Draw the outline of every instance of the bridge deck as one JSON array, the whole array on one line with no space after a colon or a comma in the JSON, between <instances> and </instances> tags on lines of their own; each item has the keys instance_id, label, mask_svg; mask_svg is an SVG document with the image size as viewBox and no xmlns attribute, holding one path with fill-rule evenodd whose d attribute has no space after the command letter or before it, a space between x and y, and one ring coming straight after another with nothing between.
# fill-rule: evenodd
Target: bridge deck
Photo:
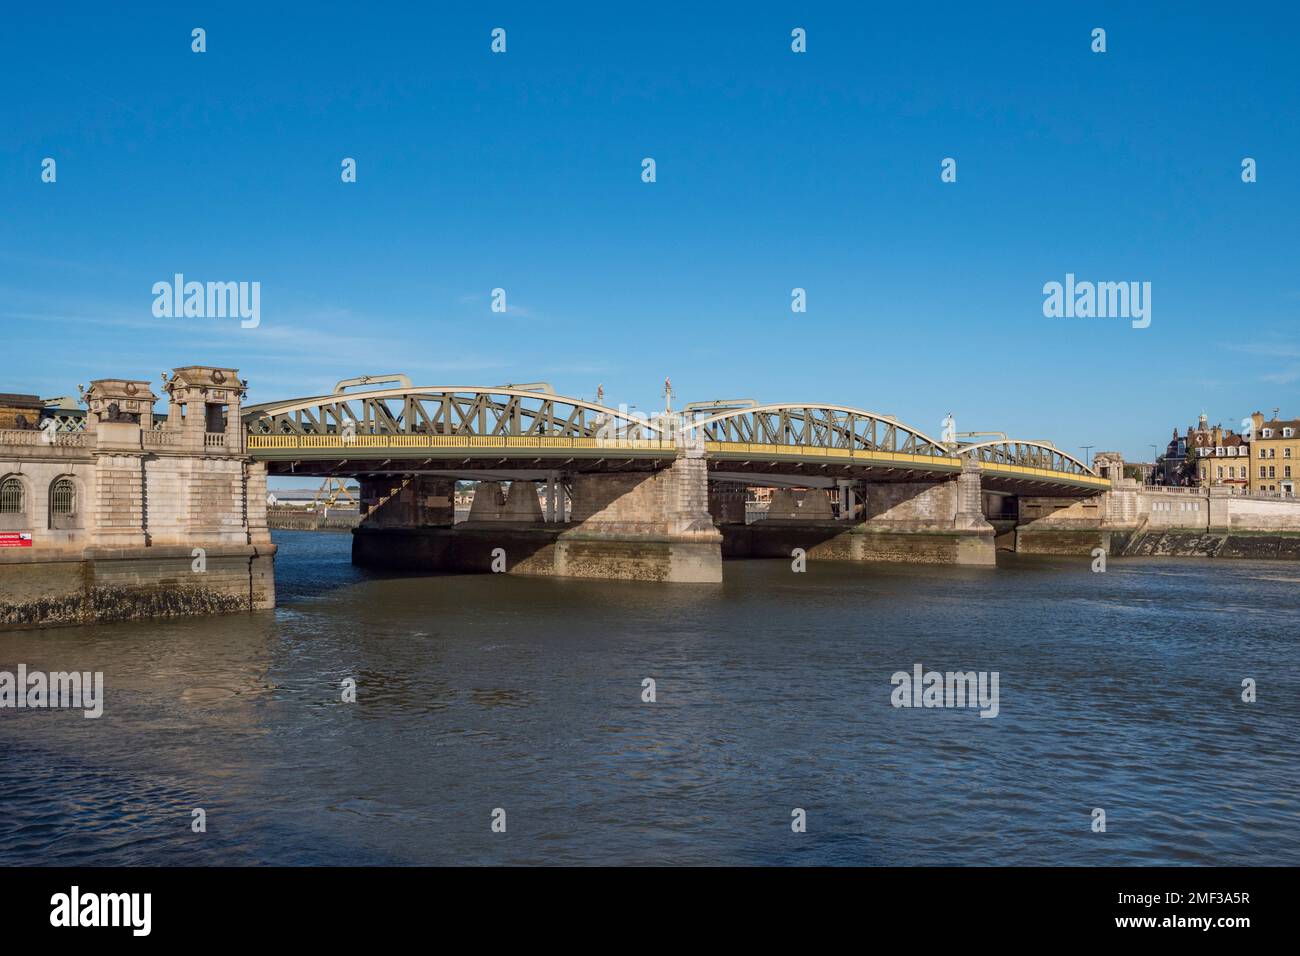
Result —
<instances>
[{"instance_id":1,"label":"bridge deck","mask_svg":"<svg viewBox=\"0 0 1300 956\"><path fill-rule=\"evenodd\" d=\"M675 458L678 446L671 438L619 439L588 437L389 434L348 436L334 434L266 435L248 435L246 445L252 457L270 463L321 464L332 472L363 472L375 470L374 462L385 462L384 470L415 470L419 461L459 462L477 468L510 462L519 468L540 461L568 460L599 461L613 458L653 464ZM880 480L905 480L960 472L961 457L825 446L707 441L704 446L710 462L723 462L753 473L796 474L802 469L841 466L853 477L874 477ZM1072 490L1103 491L1111 487L1108 479L1029 466L985 461L980 464L987 482L1008 481L1050 485ZM294 467L295 473L305 473L302 467Z\"/></svg>"}]
</instances>

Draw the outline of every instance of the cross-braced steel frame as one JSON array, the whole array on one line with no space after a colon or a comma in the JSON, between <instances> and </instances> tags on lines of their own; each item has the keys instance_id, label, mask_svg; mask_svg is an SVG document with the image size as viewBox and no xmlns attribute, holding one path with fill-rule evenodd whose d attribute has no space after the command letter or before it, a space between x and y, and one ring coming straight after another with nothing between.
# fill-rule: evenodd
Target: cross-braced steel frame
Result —
<instances>
[{"instance_id":1,"label":"cross-braced steel frame","mask_svg":"<svg viewBox=\"0 0 1300 956\"><path fill-rule=\"evenodd\" d=\"M659 437L658 427L626 413L586 401L542 391L504 387L455 386L411 389L401 388L323 396L248 406L243 415L250 435L332 435L349 431L358 435L412 435L486 437L607 438L642 439Z\"/></svg>"}]
</instances>

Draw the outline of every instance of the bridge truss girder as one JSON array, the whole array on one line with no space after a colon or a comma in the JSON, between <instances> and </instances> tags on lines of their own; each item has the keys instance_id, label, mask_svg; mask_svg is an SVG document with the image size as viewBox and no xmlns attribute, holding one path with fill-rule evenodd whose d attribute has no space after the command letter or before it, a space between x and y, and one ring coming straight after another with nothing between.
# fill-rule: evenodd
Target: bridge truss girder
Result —
<instances>
[{"instance_id":1,"label":"bridge truss girder","mask_svg":"<svg viewBox=\"0 0 1300 956\"><path fill-rule=\"evenodd\" d=\"M505 387L456 387L411 389L403 388L347 393L246 407L244 419L250 435L340 435L350 424L356 435L429 435L477 437L512 437L589 438L601 436L635 439L660 437L656 426L605 406L534 390Z\"/></svg>"},{"instance_id":2,"label":"bridge truss girder","mask_svg":"<svg viewBox=\"0 0 1300 956\"><path fill-rule=\"evenodd\" d=\"M958 446L956 454L970 458L984 465L1008 465L1076 475L1096 477L1095 472L1077 459L1047 442L1009 439L998 439L965 446Z\"/></svg>"},{"instance_id":3,"label":"bridge truss girder","mask_svg":"<svg viewBox=\"0 0 1300 956\"><path fill-rule=\"evenodd\" d=\"M691 428L702 432L706 441L800 447L804 446L919 455L946 458L951 454L942 444L917 430L890 417L846 406L797 404L770 404L728 410L692 423Z\"/></svg>"}]
</instances>

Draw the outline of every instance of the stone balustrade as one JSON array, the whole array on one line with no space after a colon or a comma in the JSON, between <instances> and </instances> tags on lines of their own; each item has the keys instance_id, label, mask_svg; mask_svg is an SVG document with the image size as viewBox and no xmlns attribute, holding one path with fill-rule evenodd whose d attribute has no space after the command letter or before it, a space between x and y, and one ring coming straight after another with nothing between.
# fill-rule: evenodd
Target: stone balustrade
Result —
<instances>
[{"instance_id":1,"label":"stone balustrade","mask_svg":"<svg viewBox=\"0 0 1300 956\"><path fill-rule=\"evenodd\" d=\"M0 429L0 446L25 447L48 446L81 448L87 446L87 436L81 432L49 432L37 429Z\"/></svg>"}]
</instances>

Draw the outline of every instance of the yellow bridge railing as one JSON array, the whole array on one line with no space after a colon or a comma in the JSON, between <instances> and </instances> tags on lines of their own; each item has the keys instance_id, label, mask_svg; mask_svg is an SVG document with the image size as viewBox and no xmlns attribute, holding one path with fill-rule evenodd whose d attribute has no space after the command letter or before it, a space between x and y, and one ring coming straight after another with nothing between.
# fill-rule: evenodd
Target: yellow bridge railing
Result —
<instances>
[{"instance_id":1,"label":"yellow bridge railing","mask_svg":"<svg viewBox=\"0 0 1300 956\"><path fill-rule=\"evenodd\" d=\"M678 444L672 439L643 439L579 437L415 435L253 435L247 437L248 450L301 449L395 448L503 448L518 449L633 450L675 452ZM872 460L960 467L960 460L953 457L815 446L710 441L705 443L706 451L724 453L803 457L812 456L868 461Z\"/></svg>"},{"instance_id":2,"label":"yellow bridge railing","mask_svg":"<svg viewBox=\"0 0 1300 956\"><path fill-rule=\"evenodd\" d=\"M981 470L986 473L1005 473L1020 477L1041 477L1059 480L1063 475L1074 481L1095 486L1104 489L1108 489L1112 486L1110 479L1091 475L1085 475L1042 468L1004 463L981 462Z\"/></svg>"},{"instance_id":3,"label":"yellow bridge railing","mask_svg":"<svg viewBox=\"0 0 1300 956\"><path fill-rule=\"evenodd\" d=\"M262 435L250 434L246 446L249 450L274 449L420 448L534 448L675 451L676 443L668 439L610 439L586 437L417 435Z\"/></svg>"},{"instance_id":4,"label":"yellow bridge railing","mask_svg":"<svg viewBox=\"0 0 1300 956\"><path fill-rule=\"evenodd\" d=\"M898 452L819 446L732 442L705 442L708 452L763 456L838 458L855 461L875 461L904 464L920 464L960 469L961 460L954 457Z\"/></svg>"}]
</instances>

